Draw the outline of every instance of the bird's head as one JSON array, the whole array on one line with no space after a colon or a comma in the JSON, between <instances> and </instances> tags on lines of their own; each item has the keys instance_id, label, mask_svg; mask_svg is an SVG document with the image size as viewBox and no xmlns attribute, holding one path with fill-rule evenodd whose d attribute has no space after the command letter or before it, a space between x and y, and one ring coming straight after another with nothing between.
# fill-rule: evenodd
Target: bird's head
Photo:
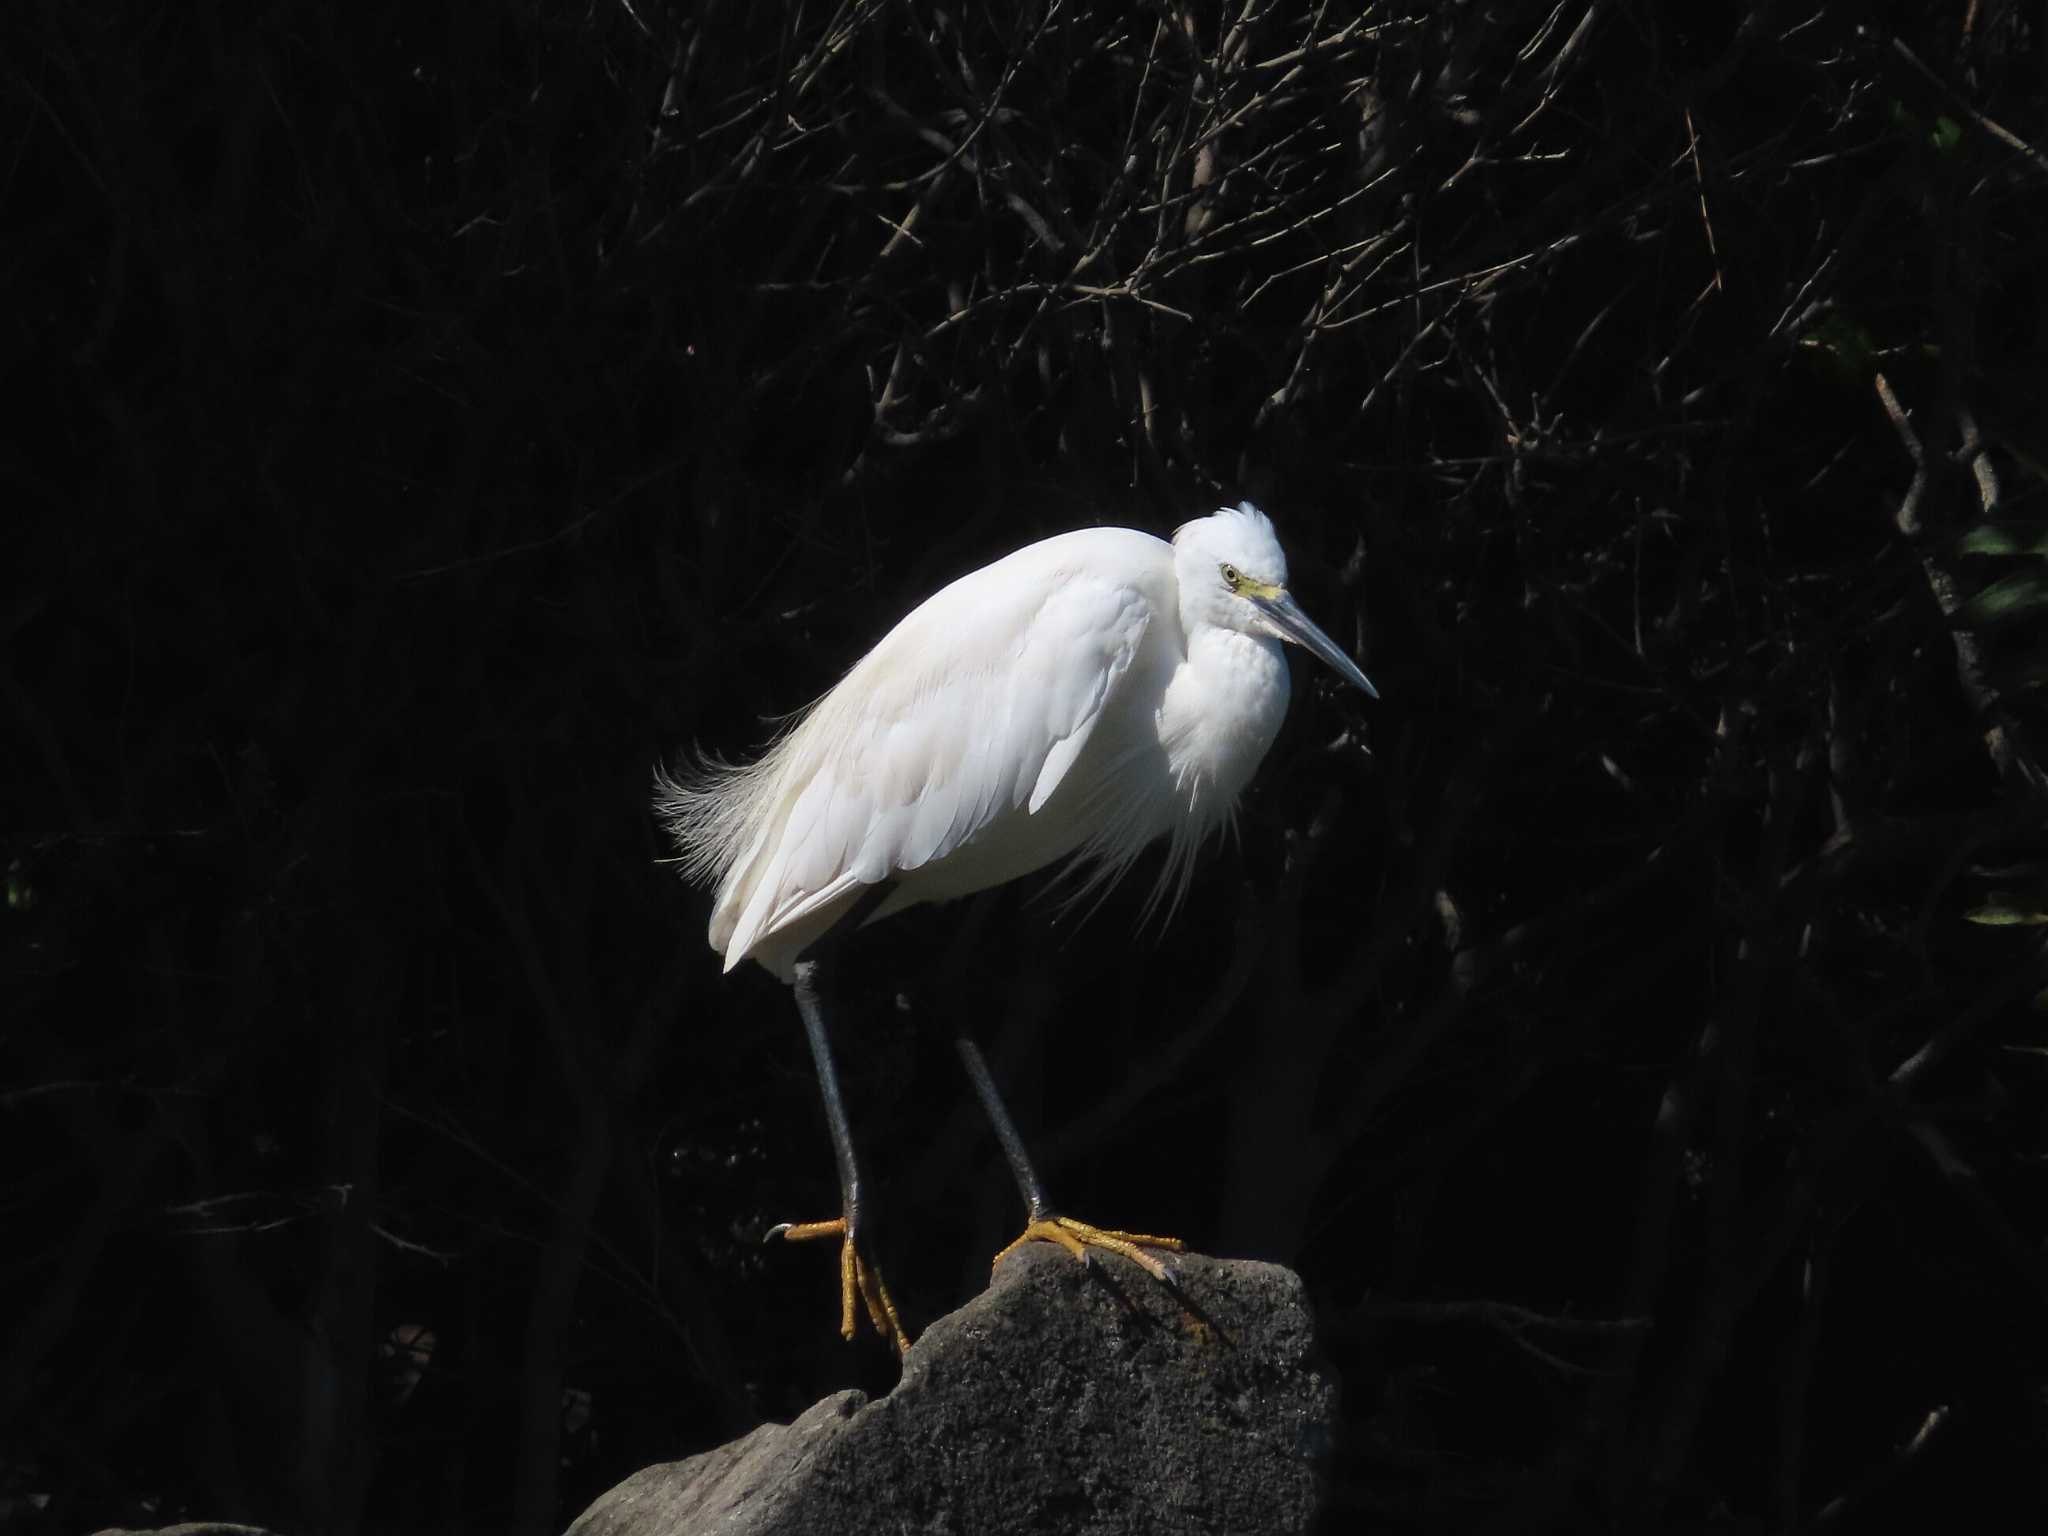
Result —
<instances>
[{"instance_id":1,"label":"bird's head","mask_svg":"<svg viewBox=\"0 0 2048 1536\"><path fill-rule=\"evenodd\" d=\"M1344 679L1376 699L1378 691L1360 668L1301 610L1287 590L1287 562L1270 520L1248 501L1182 525L1174 532L1175 567L1184 624L1206 624L1301 645L1318 656Z\"/></svg>"}]
</instances>

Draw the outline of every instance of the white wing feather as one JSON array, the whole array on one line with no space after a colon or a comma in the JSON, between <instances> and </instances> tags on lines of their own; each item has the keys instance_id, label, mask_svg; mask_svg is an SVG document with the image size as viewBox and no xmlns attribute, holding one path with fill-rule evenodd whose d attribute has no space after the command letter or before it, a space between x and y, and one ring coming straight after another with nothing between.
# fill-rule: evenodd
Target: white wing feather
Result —
<instances>
[{"instance_id":1,"label":"white wing feather","mask_svg":"<svg viewBox=\"0 0 2048 1536\"><path fill-rule=\"evenodd\" d=\"M1137 653L1152 616L1152 604L1140 586L1074 569L1015 569L1005 582L1002 561L938 593L906 618L754 766L713 773L693 785L666 785L664 807L694 872L720 876L710 935L730 970L766 939L864 886L947 859L1004 817L1038 814L1074 767Z\"/></svg>"}]
</instances>

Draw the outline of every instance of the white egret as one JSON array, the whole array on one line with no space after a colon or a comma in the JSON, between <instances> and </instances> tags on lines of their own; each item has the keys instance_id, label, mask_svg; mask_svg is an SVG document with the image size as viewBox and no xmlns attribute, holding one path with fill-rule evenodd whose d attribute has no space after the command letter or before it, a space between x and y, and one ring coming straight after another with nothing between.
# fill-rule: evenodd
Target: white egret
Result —
<instances>
[{"instance_id":1,"label":"white egret","mask_svg":"<svg viewBox=\"0 0 2048 1536\"><path fill-rule=\"evenodd\" d=\"M1222 824L1279 730L1290 693L1282 640L1303 645L1370 697L1378 694L1364 672L1302 612L1288 593L1286 560L1268 518L1248 502L1181 525L1170 543L1133 529L1089 528L1040 541L956 580L910 612L753 764L708 766L679 782L658 775L657 809L680 848L685 872L717 889L708 935L728 970L751 958L794 986L819 1076L842 1180L841 1217L776 1229L784 1236L841 1238L842 1330L852 1337L856 1291L877 1329L902 1349L907 1341L865 1239L859 1173L830 1050L818 966L827 940L913 904L957 898L1066 860L1089 892L1117 880L1153 841L1167 839L1166 860L1150 900L1179 899L1203 839ZM963 1032L959 1050L1016 1174L1030 1214L1023 1238L1056 1241L1080 1257L1089 1245L1124 1253L1169 1279L1145 1247L1178 1247L1174 1241L1097 1229L1052 1212L978 1051Z\"/></svg>"}]
</instances>

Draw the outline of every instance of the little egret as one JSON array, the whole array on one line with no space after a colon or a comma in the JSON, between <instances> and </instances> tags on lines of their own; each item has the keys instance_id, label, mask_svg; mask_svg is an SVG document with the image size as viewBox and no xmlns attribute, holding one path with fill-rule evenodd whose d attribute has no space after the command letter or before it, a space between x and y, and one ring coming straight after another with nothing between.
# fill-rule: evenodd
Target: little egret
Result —
<instances>
[{"instance_id":1,"label":"little egret","mask_svg":"<svg viewBox=\"0 0 2048 1536\"><path fill-rule=\"evenodd\" d=\"M657 810L679 847L685 872L717 890L708 935L728 971L750 958L793 986L818 1074L843 1192L840 1218L776 1228L785 1237L841 1239L841 1332L853 1337L857 1292L877 1330L902 1350L908 1344L863 1226L860 1176L831 1051L819 965L845 932L914 904L958 898L1063 861L1084 873L1077 895L1108 887L1157 839L1167 839L1166 860L1150 900L1180 899L1203 839L1223 823L1278 732L1290 694L1282 640L1302 645L1371 698L1378 694L1365 674L1288 595L1286 560L1269 520L1248 502L1184 524L1169 542L1126 528L1089 528L1042 540L954 581L912 611L752 764L706 766L681 781L657 775ZM1144 1248L1178 1248L1177 1241L1095 1228L1053 1212L978 1050L963 1031L958 1049L1015 1174L1029 1213L1024 1240L1056 1241L1080 1258L1091 1245L1131 1256L1164 1281L1170 1272Z\"/></svg>"}]
</instances>

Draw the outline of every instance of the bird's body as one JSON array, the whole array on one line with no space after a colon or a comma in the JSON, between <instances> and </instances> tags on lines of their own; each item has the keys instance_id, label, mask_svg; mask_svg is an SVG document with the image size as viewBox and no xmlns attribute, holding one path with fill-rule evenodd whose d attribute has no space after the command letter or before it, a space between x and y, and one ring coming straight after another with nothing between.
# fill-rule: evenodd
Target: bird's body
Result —
<instances>
[{"instance_id":1,"label":"bird's body","mask_svg":"<svg viewBox=\"0 0 2048 1536\"><path fill-rule=\"evenodd\" d=\"M851 927L910 905L964 896L1063 861L1092 869L1082 890L1115 880L1152 841L1168 838L1168 857L1153 898L1184 887L1200 842L1225 819L1277 733L1290 695L1282 638L1305 645L1370 695L1371 682L1287 596L1285 558L1266 518L1247 503L1181 526L1170 543L1129 529L1086 529L1041 541L956 580L912 611L753 764L708 767L685 782L658 779L657 807L679 844L688 873L717 885L708 937L729 970L750 957L792 984L819 1077L843 1192L840 1218L777 1226L783 1238L841 1240L841 1332L853 1337L858 1295L877 1331L905 1350L909 1341L865 1235L859 1167L830 1041L820 959ZM1029 1216L1023 1239L1120 1253L1170 1284L1171 1272L1147 1250L1179 1248L1176 1240L1097 1228L1054 1212L977 1047L964 1032L956 1044L1019 1183Z\"/></svg>"},{"instance_id":2,"label":"bird's body","mask_svg":"<svg viewBox=\"0 0 2048 1536\"><path fill-rule=\"evenodd\" d=\"M1171 543L1131 529L1089 528L1037 542L957 580L914 609L756 763L664 786L660 804L694 874L718 881L709 937L729 970L749 957L788 980L798 955L851 909L865 888L890 880L893 889L872 916L973 893L1066 860L1093 867L1085 888L1117 878L1153 840L1171 839L1155 897L1183 886L1200 842L1225 820L1283 721L1290 685L1279 639L1244 592L1270 593L1299 619L1283 591L1286 564L1266 518L1246 505L1184 526Z\"/></svg>"}]
</instances>

